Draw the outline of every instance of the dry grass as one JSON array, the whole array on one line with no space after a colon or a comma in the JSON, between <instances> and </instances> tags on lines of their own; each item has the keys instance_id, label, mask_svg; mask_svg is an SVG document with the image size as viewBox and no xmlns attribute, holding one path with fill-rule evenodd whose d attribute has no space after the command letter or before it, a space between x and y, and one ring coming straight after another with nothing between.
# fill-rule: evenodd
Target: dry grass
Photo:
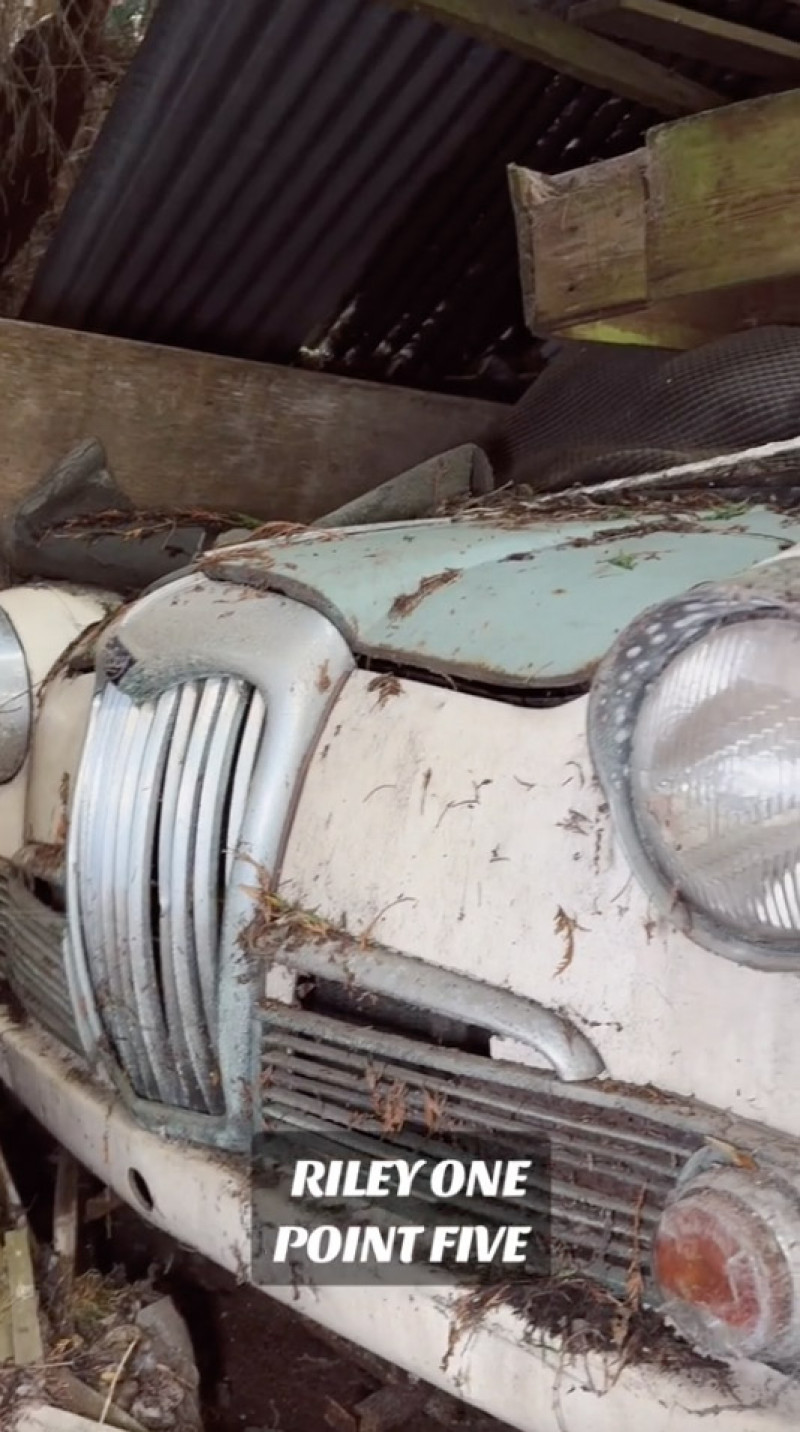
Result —
<instances>
[{"instance_id":1,"label":"dry grass","mask_svg":"<svg viewBox=\"0 0 800 1432\"><path fill-rule=\"evenodd\" d=\"M38 1280L40 1322L45 1349L44 1361L40 1366L21 1368L12 1365L0 1368L0 1414L9 1415L27 1390L38 1395L58 1399L65 1375L77 1380L103 1397L119 1361L118 1330L132 1325L139 1309L154 1296L148 1285L131 1285L90 1270L70 1283L60 1276L54 1264L41 1272L41 1264L48 1254L44 1253L39 1258L40 1270Z\"/></svg>"},{"instance_id":2,"label":"dry grass","mask_svg":"<svg viewBox=\"0 0 800 1432\"><path fill-rule=\"evenodd\" d=\"M131 1426L144 1427L138 1416L140 1399L144 1396L151 1414L146 1424L156 1432L197 1432L198 1425L193 1387L185 1380L181 1365L170 1357L162 1361L163 1348L137 1322L138 1313L157 1296L149 1282L127 1283L121 1275L107 1277L91 1270L71 1281L60 1275L55 1261L43 1250L38 1261L39 1314L45 1350L42 1363L31 1367L0 1366L0 1427L8 1426L13 1414L28 1401L41 1400L102 1422L128 1420Z\"/></svg>"},{"instance_id":3,"label":"dry grass","mask_svg":"<svg viewBox=\"0 0 800 1432\"><path fill-rule=\"evenodd\" d=\"M612 489L609 493L585 493L579 488L566 489L560 493L539 493L529 484L506 484L491 494L451 498L438 506L435 515L453 520L486 523L509 529L522 528L537 523L570 520L612 520L634 522L622 535L642 535L651 519L659 519L660 530L695 531L701 523L729 520L745 516L755 501L788 513L795 512L797 504L791 489L755 490L740 482L730 487L699 484L693 487Z\"/></svg>"},{"instance_id":4,"label":"dry grass","mask_svg":"<svg viewBox=\"0 0 800 1432\"><path fill-rule=\"evenodd\" d=\"M621 1296L586 1275L573 1270L556 1270L552 1274L488 1284L461 1297L452 1322L445 1364L449 1363L458 1348L496 1308L509 1306L522 1322L524 1340L534 1346L555 1351L562 1369L581 1364L591 1355L602 1357L605 1367L603 1385L594 1389L601 1394L609 1391L630 1364L654 1366L666 1373L697 1375L723 1393L730 1389L727 1368L699 1355L669 1327L655 1311L642 1305L638 1292L630 1289Z\"/></svg>"},{"instance_id":5,"label":"dry grass","mask_svg":"<svg viewBox=\"0 0 800 1432\"><path fill-rule=\"evenodd\" d=\"M152 0L112 0L108 15L94 33L90 24L83 29L61 23L61 0L0 0L0 130L3 142L0 157L0 214L13 215L27 189L46 185L45 202L36 202L36 219L20 247L15 240L0 275L0 317L19 317L42 257L47 250L65 206L105 120L120 83L139 44L154 6ZM66 110L80 113L76 129L66 118ZM97 0L101 19L105 0Z\"/></svg>"}]
</instances>

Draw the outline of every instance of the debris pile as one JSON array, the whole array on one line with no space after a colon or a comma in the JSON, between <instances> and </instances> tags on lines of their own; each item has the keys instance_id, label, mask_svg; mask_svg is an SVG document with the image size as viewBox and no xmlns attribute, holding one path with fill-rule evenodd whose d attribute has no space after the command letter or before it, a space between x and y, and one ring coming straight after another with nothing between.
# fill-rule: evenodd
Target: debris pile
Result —
<instances>
[{"instance_id":1,"label":"debris pile","mask_svg":"<svg viewBox=\"0 0 800 1432\"><path fill-rule=\"evenodd\" d=\"M202 1432L197 1369L189 1335L171 1299L159 1296L149 1283L130 1283L121 1276L104 1277L92 1269L79 1272L76 1263L80 1213L78 1168L69 1154L62 1150L58 1162L52 1244L42 1244L34 1236L11 1175L0 1150L0 1425L12 1432L93 1432L103 1426L125 1432Z\"/></svg>"}]
</instances>

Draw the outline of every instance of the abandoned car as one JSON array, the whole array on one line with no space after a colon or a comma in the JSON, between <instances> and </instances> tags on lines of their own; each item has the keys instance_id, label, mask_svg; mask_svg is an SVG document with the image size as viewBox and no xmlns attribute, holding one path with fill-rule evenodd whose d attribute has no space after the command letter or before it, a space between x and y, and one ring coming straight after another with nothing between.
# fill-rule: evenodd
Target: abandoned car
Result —
<instances>
[{"instance_id":1,"label":"abandoned car","mask_svg":"<svg viewBox=\"0 0 800 1432\"><path fill-rule=\"evenodd\" d=\"M0 1012L0 1076L35 1116L95 1174L153 1223L246 1279L258 1280L259 1216L251 1149L263 1129L321 1128L359 1154L444 1136L449 1118L492 1140L548 1141L551 1275L503 1287L468 1308L458 1279L391 1284L376 1271L356 1288L310 1279L266 1289L325 1325L526 1432L687 1429L714 1410L718 1428L761 1432L800 1424L800 1109L791 1092L800 1076L798 950L800 923L800 519L764 495L774 454L752 458L760 496L671 495L657 475L548 498L486 493L478 450L462 449L310 528L174 537L140 587L101 561L107 527L68 549L89 579L79 584L57 543L0 596L0 939L5 996ZM447 502L425 506L426 484Z\"/></svg>"}]
</instances>

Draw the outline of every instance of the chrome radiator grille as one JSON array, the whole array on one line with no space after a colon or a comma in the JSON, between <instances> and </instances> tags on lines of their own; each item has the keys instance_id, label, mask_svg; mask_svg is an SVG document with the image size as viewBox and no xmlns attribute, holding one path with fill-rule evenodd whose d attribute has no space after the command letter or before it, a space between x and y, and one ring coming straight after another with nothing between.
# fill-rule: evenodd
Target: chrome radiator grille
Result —
<instances>
[{"instance_id":1,"label":"chrome radiator grille","mask_svg":"<svg viewBox=\"0 0 800 1432\"><path fill-rule=\"evenodd\" d=\"M386 1134L392 1134L392 1147L447 1157L447 1146L436 1139L450 1130L469 1132L471 1145L486 1143L487 1157L502 1144L512 1157L530 1157L536 1145L547 1149L547 1167L538 1190L528 1194L529 1207L547 1220L553 1255L611 1284L623 1285L634 1259L644 1259L652 1227L683 1163L704 1141L703 1132L683 1124L669 1104L634 1095L616 1096L597 1086L566 1085L534 1071L272 1004L265 1018L262 1052L262 1128L286 1131L294 1127L336 1130L336 1141L363 1155L386 1156ZM503 1222L502 1205L486 1206L486 1216Z\"/></svg>"},{"instance_id":2,"label":"chrome radiator grille","mask_svg":"<svg viewBox=\"0 0 800 1432\"><path fill-rule=\"evenodd\" d=\"M223 1108L218 1071L217 991L220 929L234 854L240 838L253 771L266 723L265 704L259 692L238 679L213 677L170 688L155 699L138 704L109 684L95 700L74 801L69 841L68 904L71 940L79 943L104 1032L120 1064L140 1097L206 1113L221 1113Z\"/></svg>"}]
</instances>

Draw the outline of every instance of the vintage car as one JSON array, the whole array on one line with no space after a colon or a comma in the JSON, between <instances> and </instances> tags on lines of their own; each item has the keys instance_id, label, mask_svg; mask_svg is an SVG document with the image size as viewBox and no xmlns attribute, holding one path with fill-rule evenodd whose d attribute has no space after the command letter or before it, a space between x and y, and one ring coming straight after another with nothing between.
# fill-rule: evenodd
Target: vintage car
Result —
<instances>
[{"instance_id":1,"label":"vintage car","mask_svg":"<svg viewBox=\"0 0 800 1432\"><path fill-rule=\"evenodd\" d=\"M456 1277L387 1282L378 1266L355 1287L307 1277L266 1291L363 1346L525 1432L683 1432L709 1416L721 1432L761 1432L800 1424L800 1104L791 1093L800 1080L800 527L767 450L721 464L740 490L709 490L709 462L671 486L658 474L548 498L480 494L480 455L468 449L441 459L311 528L235 533L175 556L139 596L40 575L0 592L0 1077L50 1132L146 1219L242 1277L259 1282L260 1223L296 1219L276 1188L257 1190L252 1151L262 1130L321 1128L363 1155L436 1137L451 1118L522 1148L547 1141L553 1262L549 1276L496 1285L476 1303ZM74 542L70 558L92 572L98 548Z\"/></svg>"}]
</instances>

